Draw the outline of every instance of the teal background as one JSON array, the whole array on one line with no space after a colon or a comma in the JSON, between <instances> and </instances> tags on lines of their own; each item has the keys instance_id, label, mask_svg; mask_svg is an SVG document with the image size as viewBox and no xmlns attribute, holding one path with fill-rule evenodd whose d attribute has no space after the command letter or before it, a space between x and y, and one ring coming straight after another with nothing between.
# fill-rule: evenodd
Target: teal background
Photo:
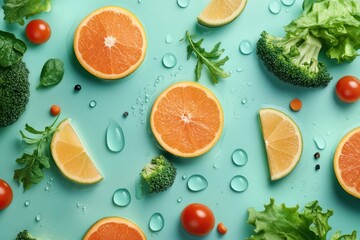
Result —
<instances>
[{"instance_id":1,"label":"teal background","mask_svg":"<svg viewBox=\"0 0 360 240\"><path fill-rule=\"evenodd\" d=\"M334 92L336 81L343 75L360 75L359 58L350 64L337 65L333 62L325 61L334 79L326 88L314 89L305 89L288 85L276 79L265 70L255 53L244 55L239 52L239 43L246 39L255 44L262 30L282 36L284 26L300 14L302 1L297 0L293 6L288 7L283 5L280 14L274 15L268 11L269 0L250 0L241 16L226 27L215 29L208 29L197 26L196 17L209 2L204 0L191 1L187 8L180 8L174 0L144 0L140 3L136 0L63 0L53 2L51 12L31 17L45 19L52 27L52 35L49 41L42 45L29 44L24 59L30 71L31 97L26 111L16 123L0 130L0 177L10 184L14 193L13 203L0 213L0 239L13 239L20 230L27 229L40 239L64 240L81 239L89 227L100 218L107 216L121 216L131 219L141 227L149 239L191 240L200 238L190 236L182 230L179 219L182 209L189 203L198 202L206 204L213 210L217 223L222 222L228 227L228 233L221 237L215 229L203 239L244 239L250 235L253 228L247 224L247 208L254 207L261 211L273 196L277 203L301 206L316 199L324 209L334 209L334 215L330 220L333 231L340 230L347 234L356 229L359 233L360 200L349 195L339 186L333 172L332 159L335 147L345 133L360 124L360 103L345 104L338 101ZM174 161L178 170L176 181L168 191L147 196L141 200L135 199L135 180L143 166L153 157L163 153L157 146L149 130L148 116L154 99L168 86L174 82L186 80L194 81L195 58L186 59L186 44L182 40L186 30L205 38L204 46L209 49L220 40L230 59L225 65L225 70L233 74L216 85L212 84L204 71L199 83L207 87L215 93L223 106L225 117L225 128L220 141L208 154L192 159L179 159L167 154L168 158ZM97 79L86 72L77 62L72 49L73 34L80 20L94 10L107 5L121 6L135 13L143 23L147 34L148 48L146 57L140 68L128 78L112 82ZM104 177L103 181L95 185L80 186L65 179L54 164L45 173L45 179L25 192L17 182L12 179L14 170L19 167L15 162L24 150L19 132L27 123L41 129L55 119L49 114L51 104L58 104L62 108L61 118L71 118ZM264 104L284 109L299 125L303 134L304 147L302 158L292 173L283 179L274 182L270 181L265 153L262 141L258 118L258 111ZM61 58L65 64L65 77L59 85L46 89L36 89L43 64L50 58ZM105 132L110 120L116 120L124 130L126 145L121 153L110 153L105 144ZM184 175L202 174L209 182L208 188L200 192L189 192ZM112 193L119 188L126 188L131 192L132 201L128 207L117 207L112 202ZM238 174L246 176L250 187L243 193L233 192L229 186L231 178ZM158 211L165 217L165 226L159 233L152 233L148 227L149 217ZM231 160L231 153L240 147L247 152L249 159L244 167L236 167ZM7 25L1 20L0 29L12 32L25 41L24 27L16 24ZM161 59L165 53L174 53L177 58L177 65L170 70L162 66ZM288 111L288 103L297 96L304 103L301 111L296 113ZM327 145L324 150L318 150L312 138L316 135L324 136ZM73 88L77 83L82 85L81 92L74 92ZM171 35L173 40L169 45L165 41L166 35ZM96 108L88 107L91 100L97 100ZM43 217L39 223L34 219L38 213ZM313 156L318 151L322 156L316 161ZM127 118L121 117L124 111L130 112ZM321 170L315 171L316 163L321 164ZM23 204L27 199L32 203L27 207ZM242 98L247 98L247 103L241 103ZM239 67L243 68L241 72L235 71ZM183 202L176 202L180 196ZM2 10L0 16L3 20Z\"/></svg>"}]
</instances>

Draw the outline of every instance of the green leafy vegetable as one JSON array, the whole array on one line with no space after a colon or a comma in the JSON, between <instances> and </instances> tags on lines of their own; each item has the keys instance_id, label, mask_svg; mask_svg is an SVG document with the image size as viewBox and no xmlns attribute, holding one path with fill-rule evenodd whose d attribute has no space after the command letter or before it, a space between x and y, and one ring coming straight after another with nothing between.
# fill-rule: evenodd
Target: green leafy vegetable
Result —
<instances>
[{"instance_id":1,"label":"green leafy vegetable","mask_svg":"<svg viewBox=\"0 0 360 240\"><path fill-rule=\"evenodd\" d=\"M22 25L25 23L24 18L28 18L31 16L44 12L49 12L51 9L51 0L4 0L2 8L3 8L4 12L4 20L8 23L18 23Z\"/></svg>"},{"instance_id":2,"label":"green leafy vegetable","mask_svg":"<svg viewBox=\"0 0 360 240\"><path fill-rule=\"evenodd\" d=\"M265 206L265 210L261 212L256 211L253 207L248 209L249 216L248 217L248 223L255 226L254 233L248 240L278 240L282 239L293 240L326 240L326 235L331 229L328 223L329 218L333 215L333 210L328 210L324 213L316 200L306 205L302 212L299 211L299 206L291 207L286 207L284 203L279 206L275 204L274 199L270 199L270 203ZM337 232L332 236L331 240L357 240L355 231L350 235L341 235L341 233Z\"/></svg>"},{"instance_id":3,"label":"green leafy vegetable","mask_svg":"<svg viewBox=\"0 0 360 240\"><path fill-rule=\"evenodd\" d=\"M64 63L59 59L49 59L44 65L41 72L40 79L40 83L37 88L42 87L48 87L56 85L61 82L62 79L64 75Z\"/></svg>"},{"instance_id":4,"label":"green leafy vegetable","mask_svg":"<svg viewBox=\"0 0 360 240\"><path fill-rule=\"evenodd\" d=\"M22 130L20 133L24 142L30 145L34 145L36 147L31 154L27 153L23 153L23 154L20 158L16 159L17 164L24 165L21 169L14 170L14 179L18 181L23 184L24 190L29 189L32 185L40 182L44 177L43 169L51 167L49 162L50 158L48 151L49 144L53 134L56 130L54 126L59 116L55 120L50 126L46 126L43 130L37 130L26 123L25 127L25 131L35 136L30 136L26 135ZM37 138L36 135L40 135Z\"/></svg>"},{"instance_id":5,"label":"green leafy vegetable","mask_svg":"<svg viewBox=\"0 0 360 240\"><path fill-rule=\"evenodd\" d=\"M187 52L187 59L189 59L192 53L196 53L195 54L198 60L195 69L196 80L200 79L203 66L204 64L207 68L211 79L214 83L218 83L219 78L226 78L230 76L229 73L225 72L221 67L230 59L227 55L225 58L218 60L223 52L226 50L220 48L221 42L217 43L211 51L207 52L201 45L204 39L200 39L198 42L194 42L188 31L186 31L186 35L185 37L188 43Z\"/></svg>"},{"instance_id":6,"label":"green leafy vegetable","mask_svg":"<svg viewBox=\"0 0 360 240\"><path fill-rule=\"evenodd\" d=\"M0 67L8 67L22 60L23 56L27 49L26 43L21 40L16 38L14 34L3 31L0 30L0 57L1 55L0 62Z\"/></svg>"}]
</instances>

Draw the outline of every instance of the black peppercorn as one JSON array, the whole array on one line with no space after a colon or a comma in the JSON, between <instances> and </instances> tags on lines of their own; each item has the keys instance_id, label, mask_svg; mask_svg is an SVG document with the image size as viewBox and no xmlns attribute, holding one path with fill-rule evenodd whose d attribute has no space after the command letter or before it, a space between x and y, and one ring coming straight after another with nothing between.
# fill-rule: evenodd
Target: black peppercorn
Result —
<instances>
[{"instance_id":1,"label":"black peppercorn","mask_svg":"<svg viewBox=\"0 0 360 240\"><path fill-rule=\"evenodd\" d=\"M74 90L76 91L80 91L81 89L81 85L78 84L74 86Z\"/></svg>"},{"instance_id":2,"label":"black peppercorn","mask_svg":"<svg viewBox=\"0 0 360 240\"><path fill-rule=\"evenodd\" d=\"M318 152L317 151L314 155L315 160L316 159L319 159L320 157L320 153Z\"/></svg>"},{"instance_id":3,"label":"black peppercorn","mask_svg":"<svg viewBox=\"0 0 360 240\"><path fill-rule=\"evenodd\" d=\"M315 169L316 171L320 170L320 165L318 164L316 164Z\"/></svg>"},{"instance_id":4,"label":"black peppercorn","mask_svg":"<svg viewBox=\"0 0 360 240\"><path fill-rule=\"evenodd\" d=\"M129 114L126 110L123 114L123 117L126 118Z\"/></svg>"}]
</instances>

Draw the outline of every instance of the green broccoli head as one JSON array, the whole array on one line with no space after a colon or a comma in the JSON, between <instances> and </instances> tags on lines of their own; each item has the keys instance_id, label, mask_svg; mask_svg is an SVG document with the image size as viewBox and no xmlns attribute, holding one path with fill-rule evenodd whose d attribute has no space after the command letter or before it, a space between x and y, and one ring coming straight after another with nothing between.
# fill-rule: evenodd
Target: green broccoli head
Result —
<instances>
[{"instance_id":1,"label":"green broccoli head","mask_svg":"<svg viewBox=\"0 0 360 240\"><path fill-rule=\"evenodd\" d=\"M177 172L175 166L168 160L164 156L160 156L153 159L142 169L141 174L144 180L147 184L149 188L149 192L161 192L167 190L174 183Z\"/></svg>"},{"instance_id":2,"label":"green broccoli head","mask_svg":"<svg viewBox=\"0 0 360 240\"><path fill-rule=\"evenodd\" d=\"M257 43L257 54L263 62L267 69L281 80L294 85L305 87L326 87L332 78L329 73L326 67L323 63L318 61L318 56L322 45L316 38L308 34L304 37L300 36L287 36L284 38L280 38L263 31Z\"/></svg>"},{"instance_id":3,"label":"green broccoli head","mask_svg":"<svg viewBox=\"0 0 360 240\"><path fill-rule=\"evenodd\" d=\"M33 237L28 231L29 230L24 230L18 233L16 239L14 240L38 240L38 239Z\"/></svg>"},{"instance_id":4,"label":"green broccoli head","mask_svg":"<svg viewBox=\"0 0 360 240\"><path fill-rule=\"evenodd\" d=\"M4 127L8 126L18 120L18 119L22 114L25 110L28 102L30 93L29 90L29 85L28 76L29 72L24 62L18 62L6 68L0 68L0 127Z\"/></svg>"}]
</instances>

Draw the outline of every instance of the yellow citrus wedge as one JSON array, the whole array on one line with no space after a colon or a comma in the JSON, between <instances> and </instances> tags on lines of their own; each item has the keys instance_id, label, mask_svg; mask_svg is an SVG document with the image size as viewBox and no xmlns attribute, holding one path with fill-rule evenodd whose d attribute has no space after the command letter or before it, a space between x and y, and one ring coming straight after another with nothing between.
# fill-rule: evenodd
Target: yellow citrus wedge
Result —
<instances>
[{"instance_id":1,"label":"yellow citrus wedge","mask_svg":"<svg viewBox=\"0 0 360 240\"><path fill-rule=\"evenodd\" d=\"M100 78L109 80L122 78L134 72L141 64L145 57L147 46L146 34L143 26L139 19L131 12L122 8L114 6L107 6L94 11L85 18L79 25L75 33L74 42L74 49L76 57L82 66L89 72L95 76Z\"/></svg>"},{"instance_id":2,"label":"yellow citrus wedge","mask_svg":"<svg viewBox=\"0 0 360 240\"><path fill-rule=\"evenodd\" d=\"M246 6L247 0L211 0L211 1L200 14L197 19L199 24L209 27L220 27L228 24L233 21L239 16Z\"/></svg>"},{"instance_id":3,"label":"yellow citrus wedge","mask_svg":"<svg viewBox=\"0 0 360 240\"><path fill-rule=\"evenodd\" d=\"M209 90L200 84L193 82L179 82L168 87L165 91L160 94L153 105L150 117L150 123L152 131L156 139L163 148L174 155L182 157L195 157L203 154L210 150L216 143L220 137L223 129L224 118L222 108L216 96Z\"/></svg>"},{"instance_id":4,"label":"yellow citrus wedge","mask_svg":"<svg viewBox=\"0 0 360 240\"><path fill-rule=\"evenodd\" d=\"M299 161L301 157L303 145L302 136L300 130L294 120L292 119L285 113L276 109L270 108L264 108L259 111L263 138L265 144L271 180L276 180L284 177L292 171Z\"/></svg>"},{"instance_id":5,"label":"yellow citrus wedge","mask_svg":"<svg viewBox=\"0 0 360 240\"><path fill-rule=\"evenodd\" d=\"M98 182L103 178L102 176L94 164L91 158L85 148L72 124L70 119L66 119L60 123L57 129L52 138L51 145L51 153L56 164L63 175L67 178L77 183L84 184L92 184Z\"/></svg>"},{"instance_id":6,"label":"yellow citrus wedge","mask_svg":"<svg viewBox=\"0 0 360 240\"><path fill-rule=\"evenodd\" d=\"M348 193L360 199L360 127L354 129L345 135L339 143L336 149L334 156L334 169L336 177L338 181L344 190Z\"/></svg>"},{"instance_id":7,"label":"yellow citrus wedge","mask_svg":"<svg viewBox=\"0 0 360 240\"><path fill-rule=\"evenodd\" d=\"M145 240L147 239L140 227L133 222L127 219L120 217L105 217L96 222L87 232L83 238L83 240Z\"/></svg>"}]
</instances>

